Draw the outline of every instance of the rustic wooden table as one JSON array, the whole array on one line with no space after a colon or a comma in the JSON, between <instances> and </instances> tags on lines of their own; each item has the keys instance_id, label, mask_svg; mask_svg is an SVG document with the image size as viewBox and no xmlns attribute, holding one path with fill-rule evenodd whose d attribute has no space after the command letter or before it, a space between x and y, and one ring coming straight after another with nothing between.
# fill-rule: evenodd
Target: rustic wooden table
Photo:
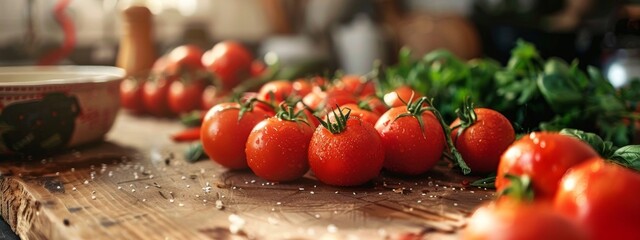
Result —
<instances>
[{"instance_id":1,"label":"rustic wooden table","mask_svg":"<svg viewBox=\"0 0 640 240\"><path fill-rule=\"evenodd\" d=\"M304 179L291 183L270 183L260 179L248 171L228 171L209 160L192 163L184 161L183 152L189 145L170 142L169 134L182 128L176 120L136 117L122 112L104 142L45 157L17 159L0 159L0 213L21 239L288 239L392 239L408 234L417 234L427 239L455 239L465 223L465 219L475 207L493 197L492 191L464 185L474 177L463 177L455 170L449 169L444 162L426 174L415 178L399 178L383 174L369 184L355 188L342 188L323 185L307 174Z\"/></svg>"}]
</instances>

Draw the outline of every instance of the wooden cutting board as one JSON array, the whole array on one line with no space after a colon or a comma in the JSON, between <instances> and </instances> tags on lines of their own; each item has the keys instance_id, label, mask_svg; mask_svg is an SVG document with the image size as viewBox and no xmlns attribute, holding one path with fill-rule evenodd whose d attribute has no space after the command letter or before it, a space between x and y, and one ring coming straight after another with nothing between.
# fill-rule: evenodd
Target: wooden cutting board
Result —
<instances>
[{"instance_id":1,"label":"wooden cutting board","mask_svg":"<svg viewBox=\"0 0 640 240\"><path fill-rule=\"evenodd\" d=\"M493 191L466 186L474 177L462 177L458 170L450 170L444 161L433 170L421 176L413 178L400 178L384 174L365 186L350 188L334 187L323 185L308 174L301 180L291 183L270 183L260 179L248 171L228 171L210 160L189 163L184 160L183 153L190 145L172 143L168 135L183 128L176 120L136 117L122 112L104 142L49 156L18 159L0 159L0 211L2 216L22 239L284 239L393 239L409 234L416 234L426 239L457 239L466 218L476 206L493 197Z\"/></svg>"}]
</instances>

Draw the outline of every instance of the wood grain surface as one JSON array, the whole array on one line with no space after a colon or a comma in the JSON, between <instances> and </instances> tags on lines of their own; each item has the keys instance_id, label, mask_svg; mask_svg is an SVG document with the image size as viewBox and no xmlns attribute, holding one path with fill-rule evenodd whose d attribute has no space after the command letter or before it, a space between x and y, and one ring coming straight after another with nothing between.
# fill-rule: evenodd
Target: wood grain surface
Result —
<instances>
[{"instance_id":1,"label":"wood grain surface","mask_svg":"<svg viewBox=\"0 0 640 240\"><path fill-rule=\"evenodd\" d=\"M209 160L192 163L184 161L183 153L189 145L172 143L167 136L183 127L175 120L136 117L122 112L104 142L45 157L26 157L19 159L0 159L0 211L2 216L22 239L395 239L412 233L426 239L456 239L470 212L481 203L493 197L493 191L463 186L474 177L463 177L444 162L428 173L414 178L400 178L383 174L367 185L354 188L342 188L323 185L308 174L301 180L291 183L271 183L260 179L248 171L228 171Z\"/></svg>"}]
</instances>

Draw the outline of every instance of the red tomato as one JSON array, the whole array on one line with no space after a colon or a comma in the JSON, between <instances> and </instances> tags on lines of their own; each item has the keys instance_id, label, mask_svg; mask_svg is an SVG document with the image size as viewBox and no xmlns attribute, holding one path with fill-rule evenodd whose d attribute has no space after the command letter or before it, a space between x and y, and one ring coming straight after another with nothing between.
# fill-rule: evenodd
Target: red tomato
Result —
<instances>
[{"instance_id":1,"label":"red tomato","mask_svg":"<svg viewBox=\"0 0 640 240\"><path fill-rule=\"evenodd\" d=\"M297 106L296 104L296 111L305 111L303 112L305 116L307 121L314 129L320 125L320 121L317 119L312 110L306 107L301 102L298 102Z\"/></svg>"},{"instance_id":2,"label":"red tomato","mask_svg":"<svg viewBox=\"0 0 640 240\"><path fill-rule=\"evenodd\" d=\"M325 100L324 106L324 110L329 110L334 108L338 106L341 106L347 104L357 104L357 98L351 95L343 94L334 94L332 95L328 95L326 99Z\"/></svg>"},{"instance_id":3,"label":"red tomato","mask_svg":"<svg viewBox=\"0 0 640 240\"><path fill-rule=\"evenodd\" d=\"M571 168L564 176L560 182L558 191L555 197L554 206L556 210L574 219L584 226L594 240L607 239L628 240L640 238L640 205L638 201L640 197L640 173L625 168L611 163L606 163L603 159L593 158Z\"/></svg>"},{"instance_id":4,"label":"red tomato","mask_svg":"<svg viewBox=\"0 0 640 240\"><path fill-rule=\"evenodd\" d=\"M483 108L477 108L474 110L477 117L477 121L463 131L459 126L462 122L458 117L451 125L451 137L457 150L459 151L467 165L471 168L473 173L488 173L496 171L502 154L511 144L515 139L515 133L513 128L508 119L498 112L491 109Z\"/></svg>"},{"instance_id":5,"label":"red tomato","mask_svg":"<svg viewBox=\"0 0 640 240\"><path fill-rule=\"evenodd\" d=\"M210 71L215 74L225 90L229 90L236 86L244 80L250 75L250 70L253 57L249 51L242 45L236 42L230 41L225 41L215 44L212 49L204 53L201 60L205 67Z\"/></svg>"},{"instance_id":6,"label":"red tomato","mask_svg":"<svg viewBox=\"0 0 640 240\"><path fill-rule=\"evenodd\" d=\"M292 84L293 92L296 96L303 97L312 91L312 89L313 85L308 81L304 79L297 79L299 80L295 80Z\"/></svg>"},{"instance_id":7,"label":"red tomato","mask_svg":"<svg viewBox=\"0 0 640 240\"><path fill-rule=\"evenodd\" d=\"M375 126L376 130L380 133L385 149L385 157L384 168L392 172L408 175L417 175L425 172L432 168L441 157L445 147L445 135L439 122L433 114L428 111L423 112L418 116L422 119L423 125L422 129L416 117L410 116L398 117L402 114L409 113L406 106L392 108L380 117Z\"/></svg>"},{"instance_id":8,"label":"red tomato","mask_svg":"<svg viewBox=\"0 0 640 240\"><path fill-rule=\"evenodd\" d=\"M379 135L371 125L357 118L349 118L346 122L344 130L339 133L333 133L325 127L317 127L311 139L308 155L310 167L319 181L329 185L342 186L354 186L364 184L377 176L381 170L384 159L384 149Z\"/></svg>"},{"instance_id":9,"label":"red tomato","mask_svg":"<svg viewBox=\"0 0 640 240\"><path fill-rule=\"evenodd\" d=\"M216 86L210 85L206 86L204 90L203 89L201 104L202 110L208 110L219 103L221 103L227 97L227 93L223 92L218 88Z\"/></svg>"},{"instance_id":10,"label":"red tomato","mask_svg":"<svg viewBox=\"0 0 640 240\"><path fill-rule=\"evenodd\" d=\"M508 240L565 240L570 239L575 240L588 239L587 235L576 223L556 212L547 205L509 202L500 202L483 206L477 209L471 217L462 233L462 240L489 240L493 239Z\"/></svg>"},{"instance_id":11,"label":"red tomato","mask_svg":"<svg viewBox=\"0 0 640 240\"><path fill-rule=\"evenodd\" d=\"M164 74L165 71L169 62L168 60L168 56L166 55L164 56L162 56L155 61L152 67L151 71L151 75L159 75Z\"/></svg>"},{"instance_id":12,"label":"red tomato","mask_svg":"<svg viewBox=\"0 0 640 240\"><path fill-rule=\"evenodd\" d=\"M263 75L266 71L267 67L266 66L262 61L258 60L253 60L250 67L250 73L251 77L259 77Z\"/></svg>"},{"instance_id":13,"label":"red tomato","mask_svg":"<svg viewBox=\"0 0 640 240\"><path fill-rule=\"evenodd\" d=\"M128 110L134 113L144 113L145 109L143 101L143 88L144 82L133 78L126 78L121 82L120 87L120 101L123 108Z\"/></svg>"},{"instance_id":14,"label":"red tomato","mask_svg":"<svg viewBox=\"0 0 640 240\"><path fill-rule=\"evenodd\" d=\"M373 126L375 125L377 121L380 117L381 116L377 114L360 108L357 104L347 104L340 106L340 107L345 115L347 111L346 109L350 109L350 116L357 117L364 121L369 123ZM331 121L334 122L336 118L335 117L335 112L329 112L328 116ZM324 118L326 122L326 115Z\"/></svg>"},{"instance_id":15,"label":"red tomato","mask_svg":"<svg viewBox=\"0 0 640 240\"><path fill-rule=\"evenodd\" d=\"M302 99L303 103L315 111L321 112L332 109L338 106L351 103L357 103L357 99L352 95L346 92L342 91L334 91L326 92L321 90L316 86L313 90Z\"/></svg>"},{"instance_id":16,"label":"red tomato","mask_svg":"<svg viewBox=\"0 0 640 240\"><path fill-rule=\"evenodd\" d=\"M171 112L168 106L168 94L171 83L175 81L173 78L158 78L160 79L150 81L146 81L143 87L143 101L145 108L146 112L156 116L168 116Z\"/></svg>"},{"instance_id":17,"label":"red tomato","mask_svg":"<svg viewBox=\"0 0 640 240\"><path fill-rule=\"evenodd\" d=\"M190 112L194 110L201 109L202 97L203 92L206 84L202 81L174 81L170 86L168 96L168 101L169 107L172 112L176 114L180 114Z\"/></svg>"},{"instance_id":18,"label":"red tomato","mask_svg":"<svg viewBox=\"0 0 640 240\"><path fill-rule=\"evenodd\" d=\"M361 98L359 105L363 104L369 109L373 112L379 115L381 115L385 113L385 112L389 110L389 106L386 105L380 98L373 96L368 96L370 97Z\"/></svg>"},{"instance_id":19,"label":"red tomato","mask_svg":"<svg viewBox=\"0 0 640 240\"><path fill-rule=\"evenodd\" d=\"M347 75L342 77L339 81L337 81L334 87L348 92L356 96L364 97L374 95L375 93L375 87L372 81L368 81L363 77L356 75Z\"/></svg>"},{"instance_id":20,"label":"red tomato","mask_svg":"<svg viewBox=\"0 0 640 240\"><path fill-rule=\"evenodd\" d=\"M419 98L423 96L423 95L417 92L408 86L400 86L393 91L388 93L384 95L383 99L386 104L391 107L397 107L407 105L403 101L407 103L411 100L414 101Z\"/></svg>"},{"instance_id":21,"label":"red tomato","mask_svg":"<svg viewBox=\"0 0 640 240\"><path fill-rule=\"evenodd\" d=\"M307 80L311 83L312 87L320 87L318 88L324 89L329 81L324 77L319 76L315 76L310 78Z\"/></svg>"},{"instance_id":22,"label":"red tomato","mask_svg":"<svg viewBox=\"0 0 640 240\"><path fill-rule=\"evenodd\" d=\"M323 107L323 103L325 99L327 94L323 91L314 89L309 93L303 97L302 101L303 103L314 111L318 111L320 107Z\"/></svg>"},{"instance_id":23,"label":"red tomato","mask_svg":"<svg viewBox=\"0 0 640 240\"><path fill-rule=\"evenodd\" d=\"M293 90L292 83L287 80L277 80L268 82L261 87L258 93L258 99L263 100L269 102L273 102L277 104L285 100L292 94ZM271 98L271 95L273 95L274 99Z\"/></svg>"},{"instance_id":24,"label":"red tomato","mask_svg":"<svg viewBox=\"0 0 640 240\"><path fill-rule=\"evenodd\" d=\"M239 117L240 109L240 105L236 103L221 103L210 109L206 114L201 127L201 141L206 154L214 161L227 168L232 169L243 169L248 167L246 159L245 149L246 143L250 133L254 126L264 119L270 117L267 113L257 108L250 111L245 112L241 119Z\"/></svg>"},{"instance_id":25,"label":"red tomato","mask_svg":"<svg viewBox=\"0 0 640 240\"><path fill-rule=\"evenodd\" d=\"M183 45L173 49L171 52L169 52L166 58L167 61L165 69L165 73L171 76L179 76L185 73L193 73L204 69L204 65L202 64L201 59L203 54L203 50L199 47L194 45Z\"/></svg>"},{"instance_id":26,"label":"red tomato","mask_svg":"<svg viewBox=\"0 0 640 240\"><path fill-rule=\"evenodd\" d=\"M509 180L504 176L507 174L521 176L525 175L531 178L536 199L551 200L555 194L558 187L558 182L568 169L581 162L598 155L589 145L575 138L562 135L558 133L540 132L534 132L514 142L503 154L499 163L496 181L496 188L498 192L509 186Z\"/></svg>"},{"instance_id":27,"label":"red tomato","mask_svg":"<svg viewBox=\"0 0 640 240\"><path fill-rule=\"evenodd\" d=\"M308 159L307 157L309 144L315 128L303 122L280 119L276 117L272 117L262 121L255 126L248 137L245 150L247 158L248 165L256 175L266 180L276 182L282 182L295 180L302 177L309 169Z\"/></svg>"}]
</instances>

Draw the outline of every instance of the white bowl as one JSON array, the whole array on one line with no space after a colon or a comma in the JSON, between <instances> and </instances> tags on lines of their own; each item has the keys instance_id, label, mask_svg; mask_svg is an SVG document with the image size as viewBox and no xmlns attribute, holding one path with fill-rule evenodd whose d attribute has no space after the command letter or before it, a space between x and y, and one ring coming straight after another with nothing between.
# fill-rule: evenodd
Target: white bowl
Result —
<instances>
[{"instance_id":1,"label":"white bowl","mask_svg":"<svg viewBox=\"0 0 640 240\"><path fill-rule=\"evenodd\" d=\"M0 154L24 153L33 154L53 151L95 141L102 139L112 126L119 109L119 84L126 74L123 69L105 66L53 66L49 67L29 66L21 67L0 67Z\"/></svg>"}]
</instances>

